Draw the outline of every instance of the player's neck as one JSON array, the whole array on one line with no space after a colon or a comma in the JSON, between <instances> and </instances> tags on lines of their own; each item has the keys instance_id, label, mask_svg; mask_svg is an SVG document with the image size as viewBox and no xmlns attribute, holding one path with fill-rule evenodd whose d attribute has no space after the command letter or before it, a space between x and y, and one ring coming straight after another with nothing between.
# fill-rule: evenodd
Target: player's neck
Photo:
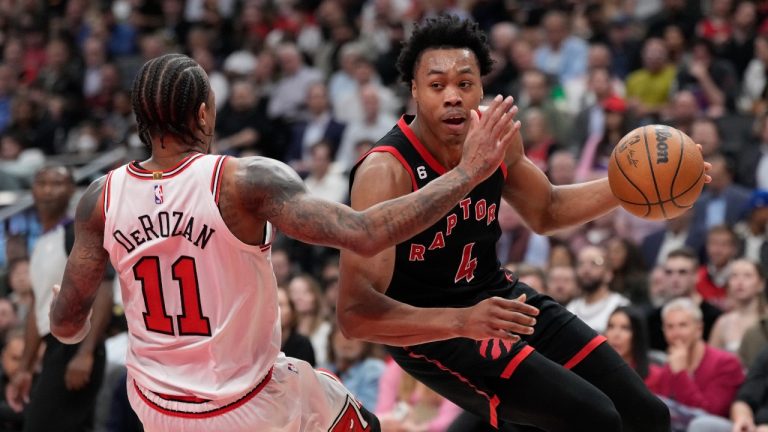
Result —
<instances>
[{"instance_id":1,"label":"player's neck","mask_svg":"<svg viewBox=\"0 0 768 432\"><path fill-rule=\"evenodd\" d=\"M448 169L452 169L460 162L462 154L463 144L465 137L457 138L456 142L446 142L442 140L423 122L419 121L418 114L410 124L411 129L419 140L439 163L444 167Z\"/></svg>"},{"instance_id":2,"label":"player's neck","mask_svg":"<svg viewBox=\"0 0 768 432\"><path fill-rule=\"evenodd\" d=\"M203 153L204 151L196 145L192 146L173 140L166 138L162 146L158 143L153 145L152 153L149 159L141 162L141 166L145 169L152 171L163 170L169 169L174 167L182 160L192 154L197 153ZM153 143L157 142L153 140Z\"/></svg>"}]
</instances>

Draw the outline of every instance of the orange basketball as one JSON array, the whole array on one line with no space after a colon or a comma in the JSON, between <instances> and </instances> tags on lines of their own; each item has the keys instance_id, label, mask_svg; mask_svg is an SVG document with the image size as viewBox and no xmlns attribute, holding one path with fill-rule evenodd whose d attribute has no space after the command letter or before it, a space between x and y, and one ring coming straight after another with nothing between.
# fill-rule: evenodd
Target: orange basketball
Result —
<instances>
[{"instance_id":1,"label":"orange basketball","mask_svg":"<svg viewBox=\"0 0 768 432\"><path fill-rule=\"evenodd\" d=\"M670 219L676 217L691 208L703 189L705 175L702 155L691 138L677 129L666 125L648 125L634 130L624 136L613 150L608 168L609 183L612 191L626 210L635 215L647 219Z\"/></svg>"}]
</instances>

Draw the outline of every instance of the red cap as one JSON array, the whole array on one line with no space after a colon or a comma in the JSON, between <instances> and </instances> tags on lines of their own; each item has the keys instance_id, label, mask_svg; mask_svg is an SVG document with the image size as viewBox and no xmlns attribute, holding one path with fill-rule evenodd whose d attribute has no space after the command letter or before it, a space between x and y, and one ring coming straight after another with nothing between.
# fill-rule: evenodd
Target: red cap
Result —
<instances>
[{"instance_id":1,"label":"red cap","mask_svg":"<svg viewBox=\"0 0 768 432\"><path fill-rule=\"evenodd\" d=\"M602 103L603 108L607 111L614 112L624 113L627 108L625 100L617 96L613 95L605 99Z\"/></svg>"}]
</instances>

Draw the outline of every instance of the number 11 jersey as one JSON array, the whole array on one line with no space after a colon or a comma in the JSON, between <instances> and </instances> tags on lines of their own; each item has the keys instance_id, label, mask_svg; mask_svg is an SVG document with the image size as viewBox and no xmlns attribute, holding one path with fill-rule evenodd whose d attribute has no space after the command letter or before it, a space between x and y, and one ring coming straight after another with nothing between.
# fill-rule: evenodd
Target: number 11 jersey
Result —
<instances>
[{"instance_id":1,"label":"number 11 jersey","mask_svg":"<svg viewBox=\"0 0 768 432\"><path fill-rule=\"evenodd\" d=\"M104 186L104 211L105 221L104 244L119 278L129 331L129 347L126 361L130 374L140 386L159 394L193 397L208 400L220 400L247 393L267 375L280 351L280 325L276 295L276 283L270 259L271 228L268 223L263 247L244 244L229 231L218 210L218 198L225 157L194 153L167 171L147 171L134 161L109 173Z\"/></svg>"}]
</instances>

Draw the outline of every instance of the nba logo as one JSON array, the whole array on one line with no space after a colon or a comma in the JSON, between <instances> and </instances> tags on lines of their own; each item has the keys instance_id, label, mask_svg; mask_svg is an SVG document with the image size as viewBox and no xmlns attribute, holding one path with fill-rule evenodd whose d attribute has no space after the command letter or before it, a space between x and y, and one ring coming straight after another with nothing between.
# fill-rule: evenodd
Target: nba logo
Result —
<instances>
[{"instance_id":1,"label":"nba logo","mask_svg":"<svg viewBox=\"0 0 768 432\"><path fill-rule=\"evenodd\" d=\"M154 185L154 199L156 204L162 204L164 201L163 189L162 185Z\"/></svg>"}]
</instances>

